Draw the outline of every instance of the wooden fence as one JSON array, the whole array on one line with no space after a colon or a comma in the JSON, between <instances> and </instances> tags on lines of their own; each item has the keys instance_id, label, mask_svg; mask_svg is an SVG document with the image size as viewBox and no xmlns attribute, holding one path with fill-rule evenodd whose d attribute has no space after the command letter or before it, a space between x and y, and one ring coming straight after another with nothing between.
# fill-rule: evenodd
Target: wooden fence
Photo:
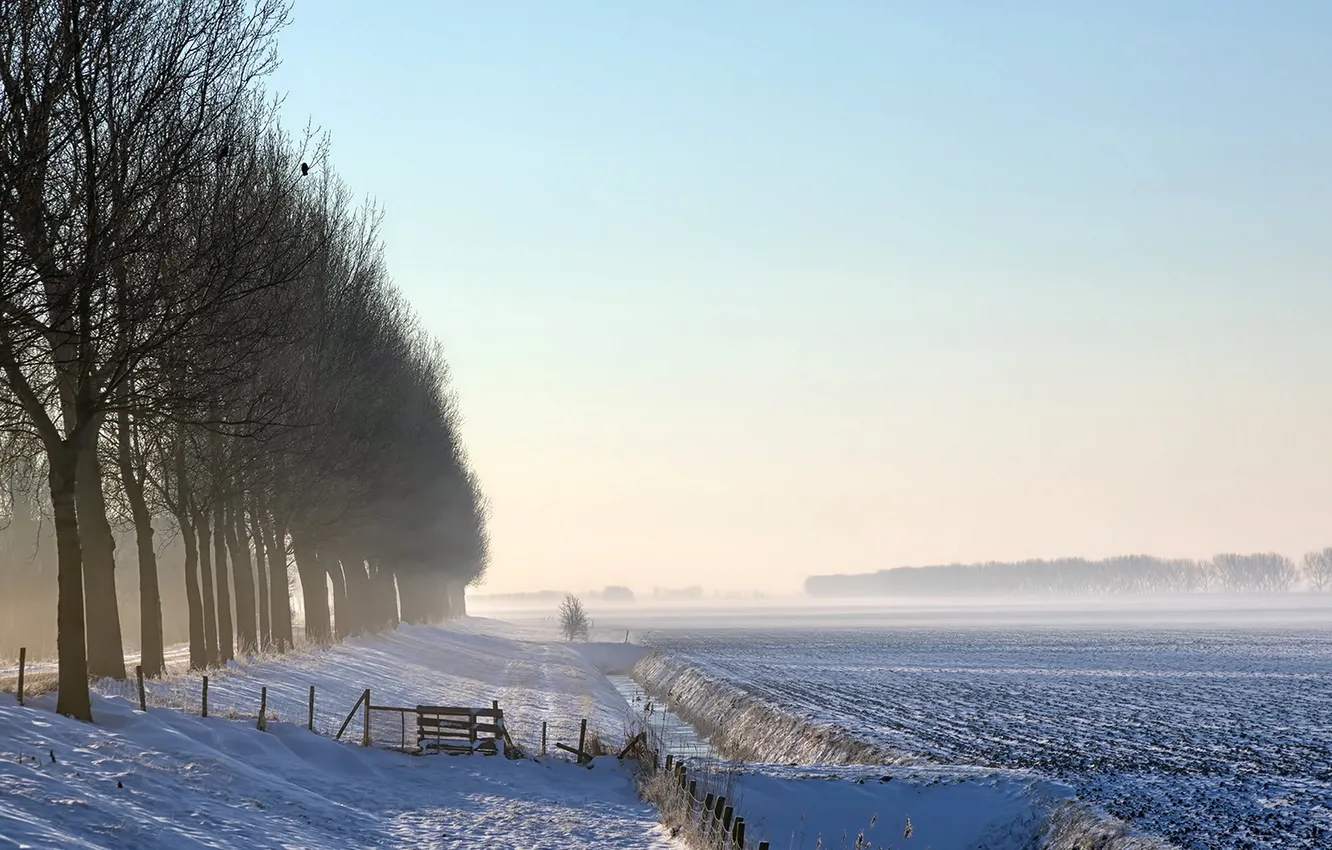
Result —
<instances>
[{"instance_id":1,"label":"wooden fence","mask_svg":"<svg viewBox=\"0 0 1332 850\"><path fill-rule=\"evenodd\" d=\"M751 846L761 850L769 850L769 844L766 840L747 844L745 819L737 814L732 804L723 793L721 778L715 775L702 774L698 777L692 777L683 763L675 762L672 756L668 755L663 769L670 777L670 786L685 820L685 826L707 846L721 850L745 850Z\"/></svg>"},{"instance_id":2,"label":"wooden fence","mask_svg":"<svg viewBox=\"0 0 1332 850\"><path fill-rule=\"evenodd\" d=\"M512 740L506 727L504 713L497 700L482 708L450 706L422 705L403 707L371 704L371 689L365 689L339 727L335 738L341 740L359 715L361 722L361 745L378 746L417 754L430 752L502 754L509 758L522 757L521 751ZM27 652L20 647L15 692L18 705L25 705L26 694ZM149 700L142 666L136 666L133 695L141 711L147 711ZM258 697L257 729L266 730L270 719L268 687L260 686ZM209 676L203 675L199 684L199 712L201 717L209 717ZM304 726L315 732L316 688L310 685ZM228 716L236 717L235 708L226 710ZM173 701L172 707L182 707Z\"/></svg>"}]
</instances>

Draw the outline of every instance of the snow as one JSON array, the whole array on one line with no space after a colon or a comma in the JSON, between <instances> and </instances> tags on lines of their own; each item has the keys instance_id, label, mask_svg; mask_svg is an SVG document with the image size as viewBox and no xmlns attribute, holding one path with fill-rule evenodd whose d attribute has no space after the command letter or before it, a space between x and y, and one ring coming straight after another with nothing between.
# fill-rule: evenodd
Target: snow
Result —
<instances>
[{"instance_id":1,"label":"snow","mask_svg":"<svg viewBox=\"0 0 1332 850\"><path fill-rule=\"evenodd\" d=\"M1042 839L1046 820L1072 800L1073 790L1030 771L902 763L901 756L861 745L845 730L809 724L800 718L746 696L742 689L699 675L688 667L657 654L644 657L635 672L650 691L634 689L628 694L631 702L647 701L651 694L671 693L669 707L655 709L650 725L659 740L678 740L669 750L685 762L700 799L710 793L725 796L737 816L745 818L749 843L767 840L775 848L870 848L898 846L910 822L914 846L951 850L1021 850L1057 847ZM797 759L787 764L719 760L716 749L690 735L679 741L677 710L710 724L719 747ZM800 756L840 757L854 763L802 764Z\"/></svg>"},{"instance_id":2,"label":"snow","mask_svg":"<svg viewBox=\"0 0 1332 850\"><path fill-rule=\"evenodd\" d=\"M652 807L638 799L632 774L613 757L597 758L589 769L554 754L553 742L576 743L581 718L611 747L620 743L645 720L611 680L642 659L644 647L618 642L567 644L553 639L552 628L469 618L446 627L411 627L322 649L246 660L209 673L209 718L199 717L200 676L186 673L148 683L149 710L139 712L133 683L101 682L96 688L92 726L55 715L51 693L18 707L10 694L0 696L0 848L361 848L678 848ZM1004 850L1025 846L1050 811L1072 791L1031 771L921 764L884 767L722 763L690 759L694 776L713 770L747 823L751 847L764 838L777 850L851 845L863 827L872 846ZM375 705L413 706L419 703L484 706L499 700L512 738L530 755L539 753L545 721L553 754L518 761L484 756L412 756L376 747L359 747L361 714L354 715L344 742L331 738L366 687ZM810 659L778 646L780 680L756 679L771 701L825 687ZM316 687L316 735L304 729L309 686ZM267 687L268 730L256 729L260 687ZM397 734L374 721L371 732L376 741ZM813 739L810 760L833 750ZM907 817L914 837L901 838Z\"/></svg>"},{"instance_id":3,"label":"snow","mask_svg":"<svg viewBox=\"0 0 1332 850\"><path fill-rule=\"evenodd\" d=\"M636 664L647 652L646 648L637 644L627 643L582 643L573 645L576 651L587 661L605 675L621 675L630 673Z\"/></svg>"},{"instance_id":4,"label":"snow","mask_svg":"<svg viewBox=\"0 0 1332 850\"><path fill-rule=\"evenodd\" d=\"M1325 719L1332 700L1332 634L1324 629L938 628L890 627L874 629L799 628L655 631L652 641L661 652L640 662L634 674L654 691L671 690L679 710L704 725L715 725L750 758L780 761L893 761L910 754L935 764L1024 769L1067 785L1095 809L1183 848L1327 848L1332 834L1332 735Z\"/></svg>"},{"instance_id":5,"label":"snow","mask_svg":"<svg viewBox=\"0 0 1332 850\"><path fill-rule=\"evenodd\" d=\"M985 848L989 850L1020 850L1030 845L1047 813L1070 794L1068 789L1018 773L921 768L895 768L888 772L871 772L864 768L795 768L764 764L728 778L725 788L728 803L746 819L747 837L769 841L772 847L787 850L851 847ZM911 826L910 841L903 843L908 822Z\"/></svg>"},{"instance_id":6,"label":"snow","mask_svg":"<svg viewBox=\"0 0 1332 850\"><path fill-rule=\"evenodd\" d=\"M333 648L237 663L209 675L209 718L198 717L200 679L183 675L148 684L150 708L145 714L127 696L134 686L102 682L94 699L95 725L54 715L54 695L39 696L19 708L10 694L0 699L0 848L358 848L363 847L664 848L674 846L650 806L637 800L632 778L614 758L598 758L589 769L559 759L517 760L478 756L414 756L337 741L304 729L309 684L317 688L316 727L333 732L367 686L375 703L408 706L432 702L484 706L498 698L515 741L533 753L540 749L541 722L548 721L552 740L575 740L579 718L611 739L627 726L629 710L617 691L580 653L566 646L515 640L499 624L471 621L461 628L405 627L387 636L353 640ZM268 686L268 731L255 729L260 686Z\"/></svg>"}]
</instances>

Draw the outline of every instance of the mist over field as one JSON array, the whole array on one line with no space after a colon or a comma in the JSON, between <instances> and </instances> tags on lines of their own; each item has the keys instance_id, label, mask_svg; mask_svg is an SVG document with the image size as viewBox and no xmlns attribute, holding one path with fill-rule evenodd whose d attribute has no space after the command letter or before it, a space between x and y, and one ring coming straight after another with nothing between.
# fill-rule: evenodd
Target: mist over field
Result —
<instances>
[{"instance_id":1,"label":"mist over field","mask_svg":"<svg viewBox=\"0 0 1332 850\"><path fill-rule=\"evenodd\" d=\"M997 600L992 597L913 597L901 600L814 599L792 596L747 601L719 599L690 603L658 603L610 604L592 600L585 602L599 640L623 640L626 630L634 641L659 629L815 629L925 627L1064 627L1099 626L1109 628L1224 628L1325 629L1332 620L1332 596L1305 594L1243 596L1190 594L1143 597L1013 597ZM491 600L479 595L468 602L471 614L523 623L554 623L558 605Z\"/></svg>"}]
</instances>

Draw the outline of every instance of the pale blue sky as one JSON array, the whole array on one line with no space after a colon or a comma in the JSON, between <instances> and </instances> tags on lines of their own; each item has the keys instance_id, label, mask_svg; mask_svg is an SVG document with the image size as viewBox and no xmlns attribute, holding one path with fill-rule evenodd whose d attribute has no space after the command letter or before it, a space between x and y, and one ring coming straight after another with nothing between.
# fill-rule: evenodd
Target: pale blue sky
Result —
<instances>
[{"instance_id":1,"label":"pale blue sky","mask_svg":"<svg viewBox=\"0 0 1332 850\"><path fill-rule=\"evenodd\" d=\"M298 0L274 88L287 94L287 122L312 120L332 133L335 165L353 188L383 202L390 270L451 354L471 453L494 503L492 588L686 585L793 588L810 572L869 570L911 563L1131 552L1199 556L1226 549L1299 550L1332 542L1332 2L1302 2L438 2Z\"/></svg>"}]
</instances>

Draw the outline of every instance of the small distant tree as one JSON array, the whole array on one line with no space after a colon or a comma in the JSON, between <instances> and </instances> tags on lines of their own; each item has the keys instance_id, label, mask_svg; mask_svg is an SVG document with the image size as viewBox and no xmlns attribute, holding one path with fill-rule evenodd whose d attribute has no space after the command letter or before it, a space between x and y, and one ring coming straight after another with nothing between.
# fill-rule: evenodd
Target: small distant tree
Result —
<instances>
[{"instance_id":1,"label":"small distant tree","mask_svg":"<svg viewBox=\"0 0 1332 850\"><path fill-rule=\"evenodd\" d=\"M579 598L571 594L565 598L560 607L560 627L561 633L567 641L582 640L587 641L591 622Z\"/></svg>"}]
</instances>

